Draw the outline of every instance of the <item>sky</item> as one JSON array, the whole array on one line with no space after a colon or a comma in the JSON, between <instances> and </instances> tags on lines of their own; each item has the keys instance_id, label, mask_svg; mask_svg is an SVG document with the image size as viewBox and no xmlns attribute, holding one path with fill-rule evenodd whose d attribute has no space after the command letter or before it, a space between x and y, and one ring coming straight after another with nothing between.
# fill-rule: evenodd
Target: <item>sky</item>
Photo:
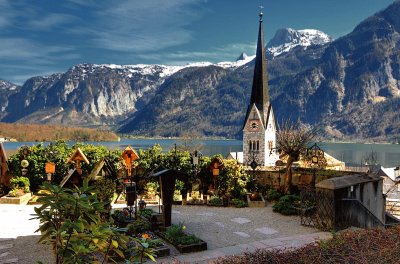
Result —
<instances>
[{"instance_id":1,"label":"sky","mask_svg":"<svg viewBox=\"0 0 400 264\"><path fill-rule=\"evenodd\" d=\"M0 78L21 85L30 77L66 71L73 66L80 63L113 64L150 64L183 65L193 62L206 61L212 62L233 61L243 52L250 56L255 54L260 6L263 5L265 44L275 34L276 30L289 27L296 29L318 29L335 38L342 36L352 31L355 26L364 19L387 7L394 0L231 0L54 0L0 0Z\"/></svg>"}]
</instances>

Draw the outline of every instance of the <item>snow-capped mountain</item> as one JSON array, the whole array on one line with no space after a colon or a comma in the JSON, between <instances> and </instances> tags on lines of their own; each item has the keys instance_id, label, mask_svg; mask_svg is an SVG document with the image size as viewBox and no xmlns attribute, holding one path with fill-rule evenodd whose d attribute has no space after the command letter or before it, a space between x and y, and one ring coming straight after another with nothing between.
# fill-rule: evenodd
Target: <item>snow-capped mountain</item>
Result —
<instances>
[{"instance_id":1,"label":"snow-capped mountain","mask_svg":"<svg viewBox=\"0 0 400 264\"><path fill-rule=\"evenodd\" d=\"M288 28L278 30L273 38L268 42L267 46L267 50L271 53L273 57L279 56L280 54L285 53L298 46L301 46L305 48L312 45L323 45L333 41L333 38L321 31L313 29L296 30Z\"/></svg>"},{"instance_id":2,"label":"snow-capped mountain","mask_svg":"<svg viewBox=\"0 0 400 264\"><path fill-rule=\"evenodd\" d=\"M14 84L4 80L0 79L0 90L7 90L11 91L16 90L18 86Z\"/></svg>"},{"instance_id":3,"label":"snow-capped mountain","mask_svg":"<svg viewBox=\"0 0 400 264\"><path fill-rule=\"evenodd\" d=\"M5 114L5 110L8 105L8 99L11 95L19 92L20 88L21 87L10 82L0 79L0 120Z\"/></svg>"}]
</instances>

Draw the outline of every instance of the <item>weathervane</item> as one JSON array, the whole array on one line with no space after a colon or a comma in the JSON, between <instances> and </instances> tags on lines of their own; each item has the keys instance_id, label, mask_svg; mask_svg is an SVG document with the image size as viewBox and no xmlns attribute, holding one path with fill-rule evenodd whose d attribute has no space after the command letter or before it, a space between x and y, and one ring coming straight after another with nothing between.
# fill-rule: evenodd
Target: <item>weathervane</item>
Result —
<instances>
[{"instance_id":1,"label":"weathervane","mask_svg":"<svg viewBox=\"0 0 400 264\"><path fill-rule=\"evenodd\" d=\"M261 5L259 6L260 10L259 17L260 15L260 21L262 21L263 12L264 6Z\"/></svg>"}]
</instances>

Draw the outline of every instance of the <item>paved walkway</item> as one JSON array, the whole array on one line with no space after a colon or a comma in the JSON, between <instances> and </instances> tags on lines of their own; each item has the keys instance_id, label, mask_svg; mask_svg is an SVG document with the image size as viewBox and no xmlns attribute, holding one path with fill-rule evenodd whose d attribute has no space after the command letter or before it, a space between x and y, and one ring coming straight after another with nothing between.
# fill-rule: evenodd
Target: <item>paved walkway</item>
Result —
<instances>
[{"instance_id":1,"label":"paved walkway","mask_svg":"<svg viewBox=\"0 0 400 264\"><path fill-rule=\"evenodd\" d=\"M180 254L174 250L171 257L157 259L158 263L167 263L177 261L192 263L205 263L212 259L228 255L236 255L248 251L253 251L258 249L295 248L322 239L330 238L330 233L320 232L315 229L301 226L298 217L292 216L285 216L272 212L271 205L264 208L230 208L199 206L173 206L172 222L176 224L181 223L187 227L186 231L195 234L202 239L207 242L209 250L190 254ZM29 220L34 212L34 206L28 205L8 205L0 204L0 264L11 263L35 263L39 261L46 263L55 263L49 246L37 244L39 236L35 231L39 225L38 220Z\"/></svg>"}]
</instances>

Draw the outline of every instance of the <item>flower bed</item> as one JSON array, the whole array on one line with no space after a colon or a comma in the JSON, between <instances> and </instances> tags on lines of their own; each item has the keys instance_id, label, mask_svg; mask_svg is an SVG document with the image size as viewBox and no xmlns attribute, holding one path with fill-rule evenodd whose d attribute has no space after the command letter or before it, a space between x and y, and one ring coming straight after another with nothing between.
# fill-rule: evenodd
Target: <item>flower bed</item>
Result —
<instances>
[{"instance_id":1,"label":"flower bed","mask_svg":"<svg viewBox=\"0 0 400 264\"><path fill-rule=\"evenodd\" d=\"M187 234L183 231L187 228L181 224L177 225L173 225L167 228L165 232L158 233L158 235L173 245L178 251L182 253L186 253L202 251L207 250L207 243L194 235Z\"/></svg>"}]
</instances>

